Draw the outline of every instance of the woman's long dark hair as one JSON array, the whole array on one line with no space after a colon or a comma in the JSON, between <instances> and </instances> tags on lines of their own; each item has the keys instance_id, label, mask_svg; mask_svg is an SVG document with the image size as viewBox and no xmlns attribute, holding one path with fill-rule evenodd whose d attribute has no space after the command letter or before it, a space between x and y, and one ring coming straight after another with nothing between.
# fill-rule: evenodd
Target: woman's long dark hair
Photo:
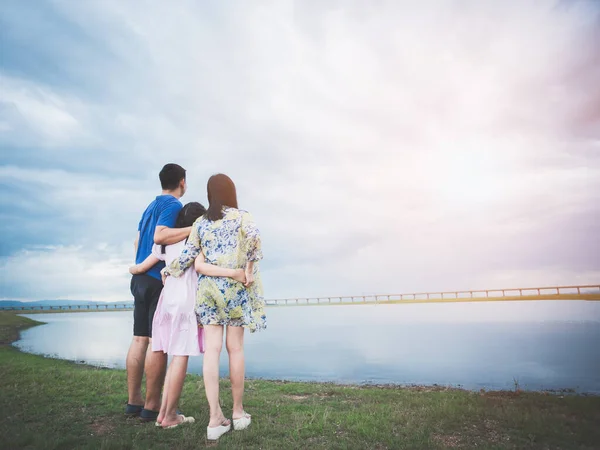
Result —
<instances>
[{"instance_id":1,"label":"woman's long dark hair","mask_svg":"<svg viewBox=\"0 0 600 450\"><path fill-rule=\"evenodd\" d=\"M176 220L175 228L184 228L192 226L195 221L206 213L206 208L201 204L197 202L190 202L185 205L180 211ZM164 254L165 252L166 245L162 245L161 249L161 253Z\"/></svg>"},{"instance_id":2,"label":"woman's long dark hair","mask_svg":"<svg viewBox=\"0 0 600 450\"><path fill-rule=\"evenodd\" d=\"M226 207L238 208L236 189L234 183L227 175L221 174L217 174L210 177L207 184L207 192L209 204L208 210L206 212L206 216L208 220L215 221L219 220L223 218L223 208Z\"/></svg>"}]
</instances>

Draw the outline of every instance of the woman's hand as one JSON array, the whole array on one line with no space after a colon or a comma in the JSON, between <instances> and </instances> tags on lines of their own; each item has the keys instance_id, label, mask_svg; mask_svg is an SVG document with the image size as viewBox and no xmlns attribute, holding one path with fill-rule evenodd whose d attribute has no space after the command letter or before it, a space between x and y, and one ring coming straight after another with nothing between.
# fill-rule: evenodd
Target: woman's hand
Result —
<instances>
[{"instance_id":1,"label":"woman's hand","mask_svg":"<svg viewBox=\"0 0 600 450\"><path fill-rule=\"evenodd\" d=\"M249 287L254 281L254 277L253 268L251 265L248 265L244 271L245 275L245 284L244 282L245 287Z\"/></svg>"},{"instance_id":2,"label":"woman's hand","mask_svg":"<svg viewBox=\"0 0 600 450\"><path fill-rule=\"evenodd\" d=\"M232 277L234 280L239 282L245 285L246 281L245 269L235 269Z\"/></svg>"},{"instance_id":3,"label":"woman's hand","mask_svg":"<svg viewBox=\"0 0 600 450\"><path fill-rule=\"evenodd\" d=\"M166 279L169 275L168 271L167 273L167 269L166 267L162 269L160 273L161 275L161 279L164 286Z\"/></svg>"}]
</instances>

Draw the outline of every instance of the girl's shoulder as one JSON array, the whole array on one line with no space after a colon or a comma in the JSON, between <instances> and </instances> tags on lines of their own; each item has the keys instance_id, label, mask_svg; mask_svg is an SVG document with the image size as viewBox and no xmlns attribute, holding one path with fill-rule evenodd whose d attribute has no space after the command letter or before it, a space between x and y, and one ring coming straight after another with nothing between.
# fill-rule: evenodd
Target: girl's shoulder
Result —
<instances>
[{"instance_id":1,"label":"girl's shoulder","mask_svg":"<svg viewBox=\"0 0 600 450\"><path fill-rule=\"evenodd\" d=\"M178 256L185 247L186 241L185 239L183 240L173 244L167 245L165 248L166 258L171 260Z\"/></svg>"},{"instance_id":2,"label":"girl's shoulder","mask_svg":"<svg viewBox=\"0 0 600 450\"><path fill-rule=\"evenodd\" d=\"M184 239L180 241L172 244L166 245L167 250L168 249L172 249L184 247L187 239Z\"/></svg>"}]
</instances>

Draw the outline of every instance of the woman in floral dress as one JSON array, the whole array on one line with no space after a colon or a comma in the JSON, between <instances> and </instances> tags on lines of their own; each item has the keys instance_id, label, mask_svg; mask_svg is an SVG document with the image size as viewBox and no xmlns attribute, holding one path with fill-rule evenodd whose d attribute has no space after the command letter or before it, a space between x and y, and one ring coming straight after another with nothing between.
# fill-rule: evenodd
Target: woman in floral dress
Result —
<instances>
[{"instance_id":1,"label":"woman in floral dress","mask_svg":"<svg viewBox=\"0 0 600 450\"><path fill-rule=\"evenodd\" d=\"M207 398L210 409L210 421L207 428L208 440L216 440L230 429L231 423L223 414L219 402L219 358L223 342L224 330L226 326L226 346L228 353L233 402L232 418L234 430L246 429L250 424L252 418L243 409L244 380L244 356L243 347L244 327L253 332L266 328L262 285L257 263L262 257L260 234L250 214L238 209L235 185L227 175L219 174L211 177L207 185L209 205L206 214L195 222L186 246L179 257L163 270L165 274L178 277L196 260L196 269L199 273L196 307L197 322L205 328L205 351L203 365L203 374ZM229 278L207 276L207 268L211 265L232 269L245 269L245 283Z\"/></svg>"}]
</instances>

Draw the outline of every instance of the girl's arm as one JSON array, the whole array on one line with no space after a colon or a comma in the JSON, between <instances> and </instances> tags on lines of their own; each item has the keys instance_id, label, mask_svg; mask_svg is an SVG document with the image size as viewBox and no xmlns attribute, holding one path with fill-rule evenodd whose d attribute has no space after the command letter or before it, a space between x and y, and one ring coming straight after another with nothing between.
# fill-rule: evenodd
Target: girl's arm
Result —
<instances>
[{"instance_id":1,"label":"girl's arm","mask_svg":"<svg viewBox=\"0 0 600 450\"><path fill-rule=\"evenodd\" d=\"M214 277L227 277L232 278L238 282L245 283L245 274L243 269L234 269L222 268L216 265L210 264L205 262L205 257L203 253L204 252L200 252L195 261L195 268L197 272L203 275Z\"/></svg>"},{"instance_id":2,"label":"girl's arm","mask_svg":"<svg viewBox=\"0 0 600 450\"><path fill-rule=\"evenodd\" d=\"M156 264L160 261L154 254L150 254L142 263L131 266L129 269L130 274L135 275L142 274L146 272L152 268Z\"/></svg>"}]
</instances>

